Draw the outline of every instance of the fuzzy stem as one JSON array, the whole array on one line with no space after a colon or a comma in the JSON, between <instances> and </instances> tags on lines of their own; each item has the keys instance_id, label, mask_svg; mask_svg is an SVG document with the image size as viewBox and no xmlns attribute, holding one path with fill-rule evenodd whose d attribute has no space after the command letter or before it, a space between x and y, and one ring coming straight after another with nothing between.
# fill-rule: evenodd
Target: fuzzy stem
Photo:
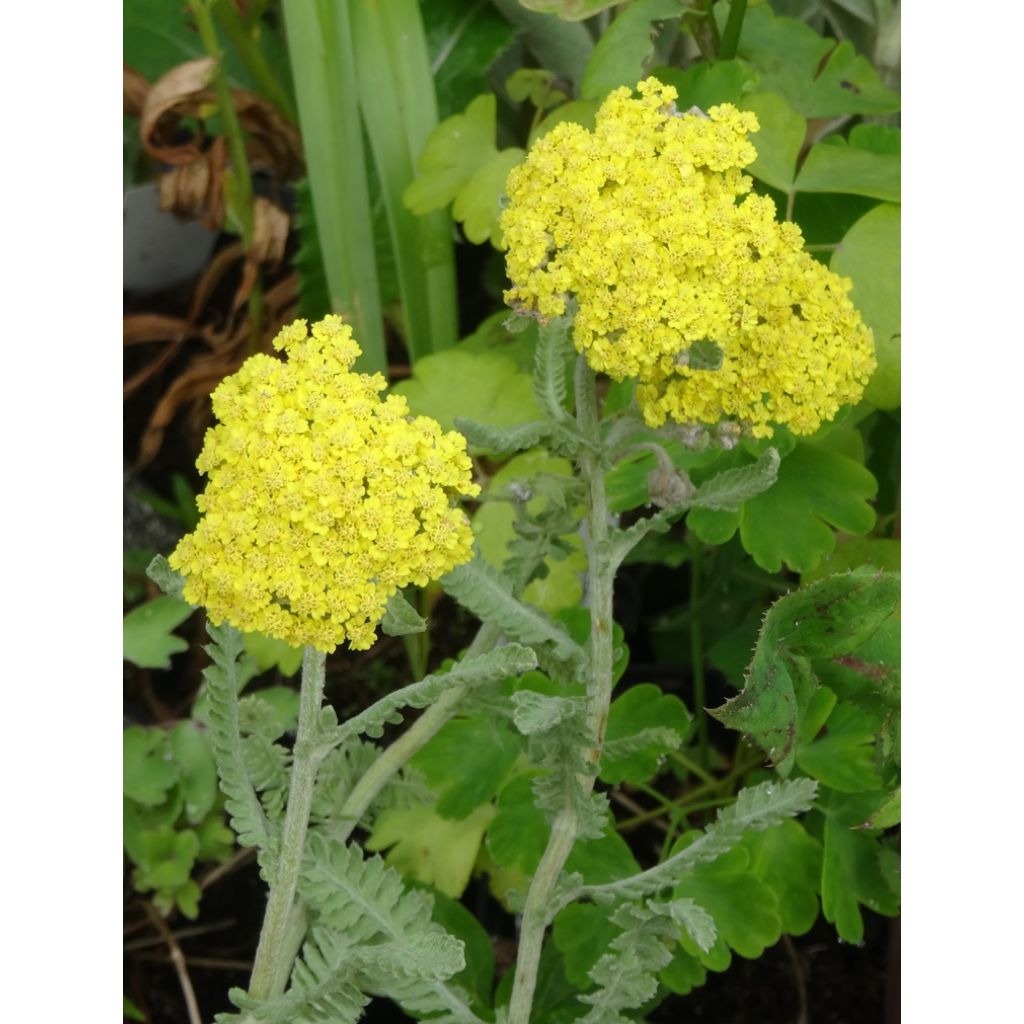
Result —
<instances>
[{"instance_id":1,"label":"fuzzy stem","mask_svg":"<svg viewBox=\"0 0 1024 1024\"><path fill-rule=\"evenodd\" d=\"M575 388L577 423L581 436L593 444L580 447L579 468L588 488L587 534L588 574L587 590L591 624L586 730L592 744L590 754L595 771L579 777L580 796L586 799L593 788L606 730L612 687L612 618L613 572L604 551L609 535L608 513L600 446L599 418L595 374L582 356L577 357ZM530 886L523 914L513 989L509 1005L508 1024L529 1024L545 930L550 920L553 892L578 835L579 825L576 803L570 799L554 819L548 844Z\"/></svg>"},{"instance_id":2,"label":"fuzzy stem","mask_svg":"<svg viewBox=\"0 0 1024 1024\"><path fill-rule=\"evenodd\" d=\"M280 846L249 988L249 995L255 1000L264 1000L279 995L284 989L290 964L286 967L282 961L294 955L288 937L298 885L317 771L322 757L318 750L317 735L325 681L325 655L307 646L303 653L299 715L287 805Z\"/></svg>"}]
</instances>

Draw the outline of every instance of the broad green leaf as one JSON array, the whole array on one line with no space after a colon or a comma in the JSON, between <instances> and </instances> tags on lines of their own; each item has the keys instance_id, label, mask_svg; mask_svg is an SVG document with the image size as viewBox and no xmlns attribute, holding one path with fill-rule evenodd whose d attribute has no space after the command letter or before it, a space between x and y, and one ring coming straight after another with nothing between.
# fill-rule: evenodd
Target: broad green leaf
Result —
<instances>
[{"instance_id":1,"label":"broad green leaf","mask_svg":"<svg viewBox=\"0 0 1024 1024\"><path fill-rule=\"evenodd\" d=\"M764 90L779 93L802 115L809 118L830 118L845 114L877 114L892 113L899 109L899 96L885 87L869 62L856 54L851 44L843 42L837 46L803 22L792 18L775 16L768 3L748 6L738 47L738 55L750 61L761 73L760 87ZM717 5L716 15L722 23L727 14L727 5ZM823 70L821 64L827 54L828 58Z\"/></svg>"},{"instance_id":2,"label":"broad green leaf","mask_svg":"<svg viewBox=\"0 0 1024 1024\"><path fill-rule=\"evenodd\" d=\"M396 592L388 600L381 626L382 631L387 635L396 636L402 636L415 634L423 632L427 627L427 623L400 592Z\"/></svg>"},{"instance_id":3,"label":"broad green leaf","mask_svg":"<svg viewBox=\"0 0 1024 1024\"><path fill-rule=\"evenodd\" d=\"M854 534L866 534L874 525L875 513L868 501L877 492L877 482L868 470L850 459L807 442L799 442L790 454L783 458L776 483L766 491L745 503L740 512L732 513L699 509L689 512L688 523L704 542L719 544L730 538L738 526L743 545L760 567L771 573L779 572L784 562L794 571L805 572L812 570L835 548L836 540L832 527Z\"/></svg>"},{"instance_id":4,"label":"broad green leaf","mask_svg":"<svg viewBox=\"0 0 1024 1024\"><path fill-rule=\"evenodd\" d=\"M707 976L707 970L698 958L688 953L678 946L674 952L672 963L659 973L659 980L670 991L678 995L685 995L704 984Z\"/></svg>"},{"instance_id":5,"label":"broad green leaf","mask_svg":"<svg viewBox=\"0 0 1024 1024\"><path fill-rule=\"evenodd\" d=\"M877 720L853 705L839 704L827 720L825 733L796 754L796 761L802 771L817 779L824 785L844 793L857 793L881 790L882 782L874 766L874 748L878 725Z\"/></svg>"},{"instance_id":6,"label":"broad green leaf","mask_svg":"<svg viewBox=\"0 0 1024 1024\"><path fill-rule=\"evenodd\" d=\"M473 0L450 0L440 3L425 3L420 5L437 98L439 116L443 119L464 108L471 99L489 88L488 73L492 64L513 42L517 31L489 4L477 3Z\"/></svg>"},{"instance_id":7,"label":"broad green leaf","mask_svg":"<svg viewBox=\"0 0 1024 1024\"><path fill-rule=\"evenodd\" d=\"M794 186L797 159L804 142L807 130L806 120L792 108L780 94L772 92L759 92L743 97L740 107L757 115L760 128L751 140L757 151L757 159L747 170L756 178L784 192L789 192Z\"/></svg>"},{"instance_id":8,"label":"broad green leaf","mask_svg":"<svg viewBox=\"0 0 1024 1024\"><path fill-rule=\"evenodd\" d=\"M125 616L123 623L123 658L141 668L171 668L170 655L187 650L188 644L185 640L173 634L173 630L190 616L195 609L184 601L171 596L161 596L134 609Z\"/></svg>"},{"instance_id":9,"label":"broad green leaf","mask_svg":"<svg viewBox=\"0 0 1024 1024\"><path fill-rule=\"evenodd\" d=\"M847 144L844 140L838 139L811 147L796 179L795 188L800 192L846 192L898 203L900 199L900 156L879 154Z\"/></svg>"},{"instance_id":10,"label":"broad green leaf","mask_svg":"<svg viewBox=\"0 0 1024 1024\"><path fill-rule=\"evenodd\" d=\"M298 671L302 662L302 646L293 646L285 641L258 633L248 633L243 635L246 654L254 659L260 673L276 669L287 678L293 677Z\"/></svg>"},{"instance_id":11,"label":"broad green leaf","mask_svg":"<svg viewBox=\"0 0 1024 1024\"><path fill-rule=\"evenodd\" d=\"M489 240L495 248L502 248L502 235L499 222L506 181L509 171L524 160L525 151L518 148L509 148L493 154L477 169L458 194L452 207L452 216L462 224L467 239L476 244L481 244Z\"/></svg>"},{"instance_id":12,"label":"broad green leaf","mask_svg":"<svg viewBox=\"0 0 1024 1024\"><path fill-rule=\"evenodd\" d=\"M887 829L901 823L901 788L899 786L868 819L862 827L873 829Z\"/></svg>"},{"instance_id":13,"label":"broad green leaf","mask_svg":"<svg viewBox=\"0 0 1024 1024\"><path fill-rule=\"evenodd\" d=\"M179 779L179 768L173 758L167 742L167 734L161 730L132 726L123 731L123 784L125 796L145 806L155 806L163 802L168 792Z\"/></svg>"},{"instance_id":14,"label":"broad green leaf","mask_svg":"<svg viewBox=\"0 0 1024 1024\"><path fill-rule=\"evenodd\" d=\"M269 686L253 692L250 696L257 699L269 709L273 732L275 737L295 729L298 717L300 699L297 691L286 686Z\"/></svg>"},{"instance_id":15,"label":"broad green leaf","mask_svg":"<svg viewBox=\"0 0 1024 1024\"><path fill-rule=\"evenodd\" d=\"M496 813L487 830L487 849L498 865L522 869L529 876L536 870L550 836L550 828L543 812L535 804L532 775L520 775L510 781L499 795ZM579 872L588 884L602 884L635 874L639 868L627 844L616 832L612 831L597 838L576 843L565 867L566 872Z\"/></svg>"},{"instance_id":16,"label":"broad green leaf","mask_svg":"<svg viewBox=\"0 0 1024 1024\"><path fill-rule=\"evenodd\" d=\"M188 881L199 847L198 838L192 830L174 831L170 826L146 832L141 835L141 857L133 878L136 888L143 890L172 890L184 885Z\"/></svg>"},{"instance_id":17,"label":"broad green leaf","mask_svg":"<svg viewBox=\"0 0 1024 1024\"><path fill-rule=\"evenodd\" d=\"M198 860L223 862L230 858L235 848L235 835L227 825L220 813L209 814L202 822L196 825L194 830L199 840Z\"/></svg>"},{"instance_id":18,"label":"broad green leaf","mask_svg":"<svg viewBox=\"0 0 1024 1024\"><path fill-rule=\"evenodd\" d=\"M712 916L717 930L717 937L710 953L701 955L702 962L709 966L721 961L729 948L747 958L756 958L781 938L782 925L777 902L773 890L751 872L749 852L740 845L710 862L699 864L687 871L672 891L674 898L690 898ZM700 951L692 939L684 935L681 941L684 950L693 954ZM691 833L673 846L673 853L685 847L698 833Z\"/></svg>"},{"instance_id":19,"label":"broad green leaf","mask_svg":"<svg viewBox=\"0 0 1024 1024\"><path fill-rule=\"evenodd\" d=\"M460 898L469 881L485 830L494 812L493 806L483 805L463 820L455 821L440 817L433 805L419 804L408 807L385 809L375 820L373 830L364 845L370 851L390 850L386 856L387 863L406 876L433 886L453 899Z\"/></svg>"},{"instance_id":20,"label":"broad green leaf","mask_svg":"<svg viewBox=\"0 0 1024 1024\"><path fill-rule=\"evenodd\" d=\"M523 7L535 12L556 15L562 19L574 21L583 20L592 16L615 5L618 0L520 0Z\"/></svg>"},{"instance_id":21,"label":"broad green leaf","mask_svg":"<svg viewBox=\"0 0 1024 1024\"><path fill-rule=\"evenodd\" d=\"M185 917L194 921L198 916L201 891L195 880L189 878L184 884L176 889L173 894L173 902Z\"/></svg>"},{"instance_id":22,"label":"broad green leaf","mask_svg":"<svg viewBox=\"0 0 1024 1024\"><path fill-rule=\"evenodd\" d=\"M616 698L610 708L600 773L602 781L614 785L624 782L635 784L643 783L655 776L667 751L678 747L688 735L692 720L684 704L675 695L665 694L656 685L648 683L633 687ZM646 735L651 739L639 749L629 753L630 741L643 740ZM664 742L674 734L676 738L671 747ZM622 753L616 754L617 747Z\"/></svg>"},{"instance_id":23,"label":"broad green leaf","mask_svg":"<svg viewBox=\"0 0 1024 1024\"><path fill-rule=\"evenodd\" d=\"M832 258L830 266L833 271L854 281L850 297L874 335L876 355L878 366L865 392L867 400L881 409L895 409L900 403L900 322L901 315L900 280L900 207L885 203L868 212L849 230Z\"/></svg>"},{"instance_id":24,"label":"broad green leaf","mask_svg":"<svg viewBox=\"0 0 1024 1024\"><path fill-rule=\"evenodd\" d=\"M518 738L501 717L481 716L452 719L430 740L424 745L410 761L411 766L422 772L430 786L440 796L435 810L441 817L458 820L468 817L475 809L491 800L501 788L509 771L519 755L522 746Z\"/></svg>"},{"instance_id":25,"label":"broad green leaf","mask_svg":"<svg viewBox=\"0 0 1024 1024\"><path fill-rule=\"evenodd\" d=\"M825 816L821 886L822 909L825 919L834 924L840 937L851 943L860 943L865 935L860 906L864 905L880 914L893 916L899 912L899 898L890 885L883 870L883 855L888 850L878 842L878 832L865 830L860 827L878 809L880 793L865 793L849 795L827 790L822 793L821 809Z\"/></svg>"},{"instance_id":26,"label":"broad green leaf","mask_svg":"<svg viewBox=\"0 0 1024 1024\"><path fill-rule=\"evenodd\" d=\"M407 188L404 198L407 207L415 214L422 215L450 204L476 172L495 152L496 98L492 93L475 97L463 113L447 118L432 131L417 162L418 177Z\"/></svg>"},{"instance_id":27,"label":"broad green leaf","mask_svg":"<svg viewBox=\"0 0 1024 1024\"><path fill-rule=\"evenodd\" d=\"M779 452L774 448L770 448L753 463L731 469L724 469L702 483L690 500L692 507L720 511L736 511L747 501L769 489L777 480L780 463Z\"/></svg>"},{"instance_id":28,"label":"broad green leaf","mask_svg":"<svg viewBox=\"0 0 1024 1024\"><path fill-rule=\"evenodd\" d=\"M557 77L553 72L538 68L519 68L506 80L506 90L510 98L515 102L523 102L527 100L538 110L544 110L566 101L568 97L557 85Z\"/></svg>"},{"instance_id":29,"label":"broad green leaf","mask_svg":"<svg viewBox=\"0 0 1024 1024\"><path fill-rule=\"evenodd\" d=\"M850 145L880 155L886 155L901 156L901 134L900 129L886 125L871 123L861 123L851 129L848 138Z\"/></svg>"},{"instance_id":30,"label":"broad green leaf","mask_svg":"<svg viewBox=\"0 0 1024 1024\"><path fill-rule=\"evenodd\" d=\"M556 917L553 924L552 940L563 956L566 976L578 989L585 990L591 986L589 972L607 951L611 941L623 930L610 921L610 908L592 904L575 903L565 907Z\"/></svg>"},{"instance_id":31,"label":"broad green leaf","mask_svg":"<svg viewBox=\"0 0 1024 1024\"><path fill-rule=\"evenodd\" d=\"M614 89L623 86L634 87L644 76L654 51L653 42L656 29L652 22L680 17L683 12L679 0L637 0L622 10L596 44L584 72L580 93L584 99L601 99Z\"/></svg>"},{"instance_id":32,"label":"broad green leaf","mask_svg":"<svg viewBox=\"0 0 1024 1024\"><path fill-rule=\"evenodd\" d=\"M134 1002L125 995L123 997L123 1016L135 1021L144 1022L146 1018L143 1012L136 1006Z\"/></svg>"},{"instance_id":33,"label":"broad green leaf","mask_svg":"<svg viewBox=\"0 0 1024 1024\"><path fill-rule=\"evenodd\" d=\"M218 783L213 753L208 737L190 721L179 723L170 734L170 748L180 773L180 782L185 800L185 815L190 824L198 824L214 806L218 792Z\"/></svg>"},{"instance_id":34,"label":"broad green leaf","mask_svg":"<svg viewBox=\"0 0 1024 1024\"><path fill-rule=\"evenodd\" d=\"M740 845L748 851L750 872L772 890L775 896L783 933L797 936L805 934L813 925L819 914L818 886L822 862L822 847L820 842L809 835L800 823L788 819L776 827L759 832L751 832L744 836Z\"/></svg>"},{"instance_id":35,"label":"broad green leaf","mask_svg":"<svg viewBox=\"0 0 1024 1024\"><path fill-rule=\"evenodd\" d=\"M805 736L806 721L819 682L808 658L832 658L850 654L867 641L893 614L899 598L899 576L862 568L849 573L830 577L779 599L766 614L742 692L710 713L721 722L752 737L785 773L791 769L797 738ZM821 759L812 754L812 763L817 767ZM811 740L818 728L805 737Z\"/></svg>"},{"instance_id":36,"label":"broad green leaf","mask_svg":"<svg viewBox=\"0 0 1024 1024\"><path fill-rule=\"evenodd\" d=\"M685 111L695 106L706 113L713 106L725 103L731 103L745 108L744 95L754 84L758 74L744 62L735 59L710 63L702 61L694 64L685 70L672 67L663 67L655 69L652 74L665 84L675 87L678 94L676 105L679 110Z\"/></svg>"},{"instance_id":37,"label":"broad green leaf","mask_svg":"<svg viewBox=\"0 0 1024 1024\"><path fill-rule=\"evenodd\" d=\"M596 120L596 113L600 105L599 100L571 100L549 112L531 133L528 141L531 146L560 123L567 122L576 123L591 131L595 128Z\"/></svg>"},{"instance_id":38,"label":"broad green leaf","mask_svg":"<svg viewBox=\"0 0 1024 1024\"><path fill-rule=\"evenodd\" d=\"M456 417L463 417L490 426L509 426L537 419L540 414L532 395L532 377L520 370L509 358L490 352L468 352L455 348L420 358L416 363L413 377L395 386L392 392L406 396L413 414L430 416L438 421L445 430L454 430Z\"/></svg>"}]
</instances>

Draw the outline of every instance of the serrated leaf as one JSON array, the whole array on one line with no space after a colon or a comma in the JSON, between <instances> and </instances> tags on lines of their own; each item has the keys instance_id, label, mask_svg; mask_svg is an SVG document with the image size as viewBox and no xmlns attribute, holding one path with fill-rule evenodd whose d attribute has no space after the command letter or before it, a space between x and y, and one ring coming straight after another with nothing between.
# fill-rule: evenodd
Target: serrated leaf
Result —
<instances>
[{"instance_id":1,"label":"serrated leaf","mask_svg":"<svg viewBox=\"0 0 1024 1024\"><path fill-rule=\"evenodd\" d=\"M173 630L194 613L194 607L175 597L162 596L135 608L124 617L123 628L123 658L141 668L171 668L170 656L188 649L188 642L173 634Z\"/></svg>"},{"instance_id":2,"label":"serrated leaf","mask_svg":"<svg viewBox=\"0 0 1024 1024\"><path fill-rule=\"evenodd\" d=\"M527 450L536 446L546 439L550 432L550 426L542 420L508 427L493 427L462 417L455 417L455 426L467 439L471 448L481 453L498 455Z\"/></svg>"},{"instance_id":3,"label":"serrated leaf","mask_svg":"<svg viewBox=\"0 0 1024 1024\"><path fill-rule=\"evenodd\" d=\"M796 752L795 743L804 726L804 719L819 682L807 658L833 658L856 650L893 615L899 596L899 576L863 569L830 577L778 599L766 614L742 693L709 713L731 728L745 732L766 751L773 762L789 770Z\"/></svg>"},{"instance_id":4,"label":"serrated leaf","mask_svg":"<svg viewBox=\"0 0 1024 1024\"><path fill-rule=\"evenodd\" d=\"M868 829L887 829L899 824L901 820L901 788L897 787L894 792L890 794L878 809L863 823L862 827Z\"/></svg>"},{"instance_id":5,"label":"serrated leaf","mask_svg":"<svg viewBox=\"0 0 1024 1024\"><path fill-rule=\"evenodd\" d=\"M659 973L659 980L668 990L678 995L687 995L694 989L703 985L706 981L707 971L697 956L691 955L681 948L677 946L670 964Z\"/></svg>"},{"instance_id":6,"label":"serrated leaf","mask_svg":"<svg viewBox=\"0 0 1024 1024\"><path fill-rule=\"evenodd\" d=\"M653 22L680 17L683 12L679 0L637 0L621 11L598 41L587 63L580 89L580 95L585 99L602 99L615 88L626 85L633 87L643 78L654 53L653 41L656 30Z\"/></svg>"},{"instance_id":7,"label":"serrated leaf","mask_svg":"<svg viewBox=\"0 0 1024 1024\"><path fill-rule=\"evenodd\" d=\"M208 737L198 729L194 722L181 722L170 734L170 748L180 773L180 782L184 796L186 818L192 824L198 824L214 806L218 791L216 768Z\"/></svg>"},{"instance_id":8,"label":"serrated leaf","mask_svg":"<svg viewBox=\"0 0 1024 1024\"><path fill-rule=\"evenodd\" d=\"M899 912L899 899L887 882L882 866L882 855L885 849L878 841L876 833L859 828L879 806L879 793L844 794L829 790L823 794L821 809L825 816L821 886L822 909L826 920L834 924L840 937L851 943L860 943L864 936L864 926L859 906L864 905L878 913L891 916Z\"/></svg>"},{"instance_id":9,"label":"serrated leaf","mask_svg":"<svg viewBox=\"0 0 1024 1024\"><path fill-rule=\"evenodd\" d=\"M427 627L427 623L400 592L396 592L389 597L381 624L382 633L392 636L402 636L415 634L423 632Z\"/></svg>"},{"instance_id":10,"label":"serrated leaf","mask_svg":"<svg viewBox=\"0 0 1024 1024\"><path fill-rule=\"evenodd\" d=\"M678 748L689 733L692 720L684 704L675 696L663 693L656 685L648 683L633 687L617 698L610 707L604 750L601 761L600 778L605 782L613 785L625 782L635 785L646 782L659 772L660 761L668 750ZM639 736L649 738L643 749L630 751L623 747L623 741ZM672 737L674 742L666 743Z\"/></svg>"},{"instance_id":11,"label":"serrated leaf","mask_svg":"<svg viewBox=\"0 0 1024 1024\"><path fill-rule=\"evenodd\" d=\"M265 672L275 668L286 678L292 678L302 665L302 647L289 644L285 641L258 633L245 633L244 638L245 653L255 660L259 672Z\"/></svg>"},{"instance_id":12,"label":"serrated leaf","mask_svg":"<svg viewBox=\"0 0 1024 1024\"><path fill-rule=\"evenodd\" d=\"M767 184L784 192L789 192L794 186L797 160L807 132L806 120L790 106L780 94L773 92L759 92L741 98L741 109L755 113L761 128L751 139L757 151L757 159L748 169L751 174Z\"/></svg>"},{"instance_id":13,"label":"serrated leaf","mask_svg":"<svg viewBox=\"0 0 1024 1024\"><path fill-rule=\"evenodd\" d=\"M123 731L123 783L125 796L147 807L162 804L169 790L178 782L179 770L168 747L166 734L161 730L132 726Z\"/></svg>"},{"instance_id":14,"label":"serrated leaf","mask_svg":"<svg viewBox=\"0 0 1024 1024\"><path fill-rule=\"evenodd\" d=\"M147 577L153 581L166 596L182 599L185 580L181 574L170 568L166 558L162 555L156 555L149 563L145 571Z\"/></svg>"},{"instance_id":15,"label":"serrated leaf","mask_svg":"<svg viewBox=\"0 0 1024 1024\"><path fill-rule=\"evenodd\" d=\"M900 207L885 203L868 212L849 229L829 263L833 271L854 281L850 297L873 333L878 365L865 392L866 399L881 409L895 409L900 403L901 264L900 259Z\"/></svg>"},{"instance_id":16,"label":"serrated leaf","mask_svg":"<svg viewBox=\"0 0 1024 1024\"><path fill-rule=\"evenodd\" d=\"M460 820L441 817L434 806L421 804L405 808L384 809L377 817L371 834L364 844L366 849L373 851L388 850L387 863L404 875L432 886L454 899L459 898L468 884L485 830L494 813L494 808L487 803Z\"/></svg>"},{"instance_id":17,"label":"serrated leaf","mask_svg":"<svg viewBox=\"0 0 1024 1024\"><path fill-rule=\"evenodd\" d=\"M501 788L521 750L521 743L502 718L478 715L471 718L450 719L410 760L410 766L422 772L428 784L438 794L437 813L444 818L460 820L467 817L477 808L491 801Z\"/></svg>"},{"instance_id":18,"label":"serrated leaf","mask_svg":"<svg viewBox=\"0 0 1024 1024\"><path fill-rule=\"evenodd\" d=\"M605 953L612 940L621 933L621 929L611 922L609 908L591 904L577 904L563 908L553 921L552 940L563 956L566 976L577 988L584 990L591 985L589 973Z\"/></svg>"}]
</instances>

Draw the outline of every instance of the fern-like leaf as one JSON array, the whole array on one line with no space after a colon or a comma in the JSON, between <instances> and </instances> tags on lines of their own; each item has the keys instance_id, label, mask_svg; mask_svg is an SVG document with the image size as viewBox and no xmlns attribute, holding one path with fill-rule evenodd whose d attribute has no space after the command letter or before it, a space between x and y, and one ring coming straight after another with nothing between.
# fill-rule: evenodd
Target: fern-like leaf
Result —
<instances>
[{"instance_id":1,"label":"fern-like leaf","mask_svg":"<svg viewBox=\"0 0 1024 1024\"><path fill-rule=\"evenodd\" d=\"M261 871L266 879L271 875L279 838L278 826L270 820L257 794L258 788L252 776L241 732L238 694L239 682L239 660L244 650L242 635L230 625L207 626L212 643L205 648L213 663L204 671L209 699L210 737L229 820L242 846L259 847Z\"/></svg>"},{"instance_id":2,"label":"fern-like leaf","mask_svg":"<svg viewBox=\"0 0 1024 1024\"><path fill-rule=\"evenodd\" d=\"M482 621L496 623L509 638L531 645L547 645L558 660L572 665L575 671L580 671L584 658L583 651L562 626L554 622L539 610L516 599L505 577L480 556L448 573L441 581L446 591Z\"/></svg>"}]
</instances>

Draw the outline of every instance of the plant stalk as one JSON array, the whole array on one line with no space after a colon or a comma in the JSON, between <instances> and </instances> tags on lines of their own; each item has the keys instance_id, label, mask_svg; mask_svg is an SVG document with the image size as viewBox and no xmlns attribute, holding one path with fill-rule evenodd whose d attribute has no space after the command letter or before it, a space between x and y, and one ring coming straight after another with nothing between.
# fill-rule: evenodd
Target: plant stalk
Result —
<instances>
[{"instance_id":1,"label":"plant stalk","mask_svg":"<svg viewBox=\"0 0 1024 1024\"><path fill-rule=\"evenodd\" d=\"M731 0L729 12L722 36L718 54L718 60L732 60L736 55L748 0Z\"/></svg>"},{"instance_id":2,"label":"plant stalk","mask_svg":"<svg viewBox=\"0 0 1024 1024\"><path fill-rule=\"evenodd\" d=\"M249 987L249 995L256 1000L265 1000L283 993L294 954L288 934L295 931L293 916L317 771L322 755L318 753L317 740L325 677L325 655L308 646L303 651L299 714L287 805L277 860Z\"/></svg>"},{"instance_id":3,"label":"plant stalk","mask_svg":"<svg viewBox=\"0 0 1024 1024\"><path fill-rule=\"evenodd\" d=\"M577 358L575 388L578 427L585 440L593 444L580 446L579 469L587 485L588 499L586 540L588 559L588 599L591 625L586 727L591 746L592 772L578 777L581 799L588 799L595 782L606 730L612 687L612 625L613 571L604 553L609 533L608 513L601 448L595 374L582 355ZM509 1005L508 1024L529 1024L545 930L550 920L553 892L578 835L579 825L576 804L570 799L555 817L547 847L531 883L523 914L513 989Z\"/></svg>"},{"instance_id":4,"label":"plant stalk","mask_svg":"<svg viewBox=\"0 0 1024 1024\"><path fill-rule=\"evenodd\" d=\"M698 760L705 774L710 770L710 748L708 724L706 686L702 630L699 615L700 586L701 582L700 574L702 549L698 547L691 562L690 611L690 634L694 692L694 713L696 717L698 740Z\"/></svg>"}]
</instances>

